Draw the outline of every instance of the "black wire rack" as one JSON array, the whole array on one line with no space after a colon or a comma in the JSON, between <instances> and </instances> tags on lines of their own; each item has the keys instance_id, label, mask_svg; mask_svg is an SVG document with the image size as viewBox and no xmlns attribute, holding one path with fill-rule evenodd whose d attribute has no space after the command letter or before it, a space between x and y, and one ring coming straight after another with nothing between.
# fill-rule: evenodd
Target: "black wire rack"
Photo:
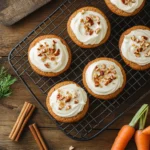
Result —
<instances>
[{"instance_id":1,"label":"black wire rack","mask_svg":"<svg viewBox=\"0 0 150 150\"><path fill-rule=\"evenodd\" d=\"M150 3L148 0L143 10L135 16L131 17L120 17L114 14L108 9L103 0L65 0L58 8L41 23L30 33L21 41L15 46L9 55L9 60L10 64L16 73L26 86L33 96L43 109L62 131L68 136L73 139L82 141L91 139L95 137L99 134L116 120L130 108L136 104L140 100L139 97L143 95L150 90L149 86L148 86L150 78L150 70L140 72L133 70L124 63L120 56L118 46L118 41L120 36L122 32L131 27L135 25L143 25L150 26ZM106 101L97 99L88 94L90 100L90 104L88 112L86 116L80 121L76 123L70 124L58 122L48 113L45 103L46 96L51 87L52 87L57 83L67 80L72 80L78 83L83 87L82 80L82 72L85 65L90 61L98 57L105 57L103 56L113 58L119 61L122 65L126 72L127 76L127 83L125 88L123 92L116 98L112 100ZM35 73L31 68L28 61L27 56L28 47L32 40L41 35L45 35L46 34L55 34L60 36L66 40L72 51L73 59L71 66L66 72L61 75L57 77L49 78L41 76ZM97 7L103 11L109 19L112 27L111 35L108 41L104 44L96 48L92 49L83 49L77 46L70 38L67 33L66 28L67 21L69 17L75 10L85 6L93 6Z\"/></svg>"}]
</instances>

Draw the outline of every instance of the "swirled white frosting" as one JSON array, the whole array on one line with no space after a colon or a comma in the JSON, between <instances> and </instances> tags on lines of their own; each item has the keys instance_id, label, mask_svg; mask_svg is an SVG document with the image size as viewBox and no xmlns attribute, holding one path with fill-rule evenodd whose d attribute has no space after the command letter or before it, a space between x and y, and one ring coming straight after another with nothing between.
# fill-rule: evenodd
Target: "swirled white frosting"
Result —
<instances>
[{"instance_id":1,"label":"swirled white frosting","mask_svg":"<svg viewBox=\"0 0 150 150\"><path fill-rule=\"evenodd\" d=\"M121 87L123 83L123 76L121 70L114 62L106 60L100 60L98 61L97 61L91 64L87 69L85 75L86 82L90 90L94 93L98 95L107 95L113 93ZM108 69L110 65L114 65L117 77L117 78L110 83L107 86L102 82L101 81L102 87L99 86L97 88L95 85L93 77L94 70L96 66L100 66L102 65L105 64Z\"/></svg>"},{"instance_id":2,"label":"swirled white frosting","mask_svg":"<svg viewBox=\"0 0 150 150\"><path fill-rule=\"evenodd\" d=\"M135 11L136 9L140 7L143 2L143 0L135 0L132 4L132 1L130 4L126 5L121 1L123 0L110 0L112 4L113 4L118 8L128 13L131 13Z\"/></svg>"},{"instance_id":3,"label":"swirled white frosting","mask_svg":"<svg viewBox=\"0 0 150 150\"><path fill-rule=\"evenodd\" d=\"M108 26L106 21L104 17L100 14L96 12L92 11L85 11L84 14L81 12L77 13L75 17L71 20L71 24L70 25L73 32L78 40L86 45L90 44L91 45L100 43L105 37L107 32ZM92 16L90 15L97 16L100 18L100 24L97 24L96 20L92 20L94 21L94 26L93 24L90 28L94 31L98 28L100 28L100 32L98 34L94 32L92 35L87 35L85 32L84 24L82 22L81 24L81 19L86 19L86 17Z\"/></svg>"},{"instance_id":4,"label":"swirled white frosting","mask_svg":"<svg viewBox=\"0 0 150 150\"><path fill-rule=\"evenodd\" d=\"M140 52L140 57L136 57L136 54L135 56L134 52L136 49L137 48L132 45L134 45L139 46L140 44L141 43L137 43L132 40L131 39L132 36L134 36L138 39L141 40L141 37L144 36L148 37L147 43L148 41L150 44L150 31L148 30L137 29L130 32L130 33L124 36L124 39L121 46L121 51L123 56L130 61L142 66L143 65L149 64L150 62L150 57L145 57L145 52L146 54L149 50L150 52L150 46L145 49L145 51Z\"/></svg>"},{"instance_id":5,"label":"swirled white frosting","mask_svg":"<svg viewBox=\"0 0 150 150\"><path fill-rule=\"evenodd\" d=\"M87 101L87 95L85 91L80 87L75 84L68 84L66 85L65 85L59 88L52 93L49 99L50 105L52 109L55 114L61 117L71 117L75 116L82 111ZM57 99L57 95L58 95L61 90L61 94L65 95L65 96L69 95L67 94L68 92L72 94L72 98L71 98L70 102L65 103L65 99L65 97L63 100L59 100ZM59 106L62 102L66 104L65 105L61 110L59 110ZM72 107L68 110L66 110L67 106L71 106ZM78 100L78 103L76 104L75 105L75 100Z\"/></svg>"},{"instance_id":6,"label":"swirled white frosting","mask_svg":"<svg viewBox=\"0 0 150 150\"><path fill-rule=\"evenodd\" d=\"M59 72L65 68L67 64L69 57L68 53L67 48L59 39L55 38L47 38L45 39L44 39L40 41L33 47L31 49L29 53L29 57L32 64L36 66L37 68L44 72L55 72L53 73ZM55 60L56 61L51 61L50 59L46 59L45 62L42 61L40 56L39 58L37 55L38 55L38 49L42 43L43 46L45 42L49 45L49 48L52 48L53 42L53 40L56 41L56 46L55 44L56 49L59 49L60 51L59 57L58 55ZM51 66L49 68L45 67L45 63L47 63Z\"/></svg>"}]
</instances>

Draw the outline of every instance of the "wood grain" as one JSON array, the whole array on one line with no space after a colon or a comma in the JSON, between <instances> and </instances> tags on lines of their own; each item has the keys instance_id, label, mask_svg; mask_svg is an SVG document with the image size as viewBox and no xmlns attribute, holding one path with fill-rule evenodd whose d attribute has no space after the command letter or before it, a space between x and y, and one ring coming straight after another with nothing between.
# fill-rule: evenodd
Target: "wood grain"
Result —
<instances>
[{"instance_id":1,"label":"wood grain","mask_svg":"<svg viewBox=\"0 0 150 150\"><path fill-rule=\"evenodd\" d=\"M27 101L35 105L37 108L34 113L29 122L28 125L34 122L36 122L50 150L68 150L69 146L72 145L78 150L109 150L121 126L128 123L131 119L134 114L144 102L150 104L149 98L150 94L146 97L137 105L131 110L124 115L106 130L94 139L86 142L75 141L67 137L58 129L53 121L49 119L49 117L43 112L41 108L35 101L32 96L19 79L12 87L13 93L9 98L5 98L0 101L0 150L34 150L38 148L27 126L18 143L15 143L9 140L8 136L25 101ZM2 57L0 60L0 65L4 65L13 76L16 76L12 69L10 67L7 61L7 57L6 57L12 48L26 35L48 15L61 3L61 0L56 0L55 2L53 1L49 4L48 4L41 8L37 11L25 18L16 24L10 27L6 27L0 24L0 56ZM136 150L136 148L133 139L129 144L126 150ZM150 120L148 120L146 125L150 125ZM41 93L36 93L39 94ZM150 116L150 111L149 114Z\"/></svg>"},{"instance_id":2,"label":"wood grain","mask_svg":"<svg viewBox=\"0 0 150 150\"><path fill-rule=\"evenodd\" d=\"M14 0L8 0L4 1L1 5L0 12L0 22L5 25L11 25L15 23L28 15L37 9L49 2L51 0L33 0L35 1L27 0L26 1L22 0L18 1Z\"/></svg>"}]
</instances>

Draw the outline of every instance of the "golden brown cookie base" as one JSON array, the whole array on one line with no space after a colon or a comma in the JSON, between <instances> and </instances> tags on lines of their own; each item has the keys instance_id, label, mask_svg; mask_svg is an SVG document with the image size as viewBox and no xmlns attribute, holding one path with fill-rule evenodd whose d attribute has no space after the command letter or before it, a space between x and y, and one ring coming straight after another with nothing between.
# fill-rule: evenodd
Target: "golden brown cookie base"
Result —
<instances>
[{"instance_id":1,"label":"golden brown cookie base","mask_svg":"<svg viewBox=\"0 0 150 150\"><path fill-rule=\"evenodd\" d=\"M38 37L35 39L33 41L30 45L28 51L28 59L31 66L34 71L40 75L50 77L57 76L66 71L70 66L72 58L71 51L68 45L67 44L62 38L55 35L45 35ZM32 63L30 60L29 55L29 53L32 47L34 47L36 44L37 43L42 40L47 38L56 38L60 40L67 48L68 54L69 57L68 62L65 68L61 71L56 73L52 72L44 72L39 69L34 65Z\"/></svg>"},{"instance_id":2,"label":"golden brown cookie base","mask_svg":"<svg viewBox=\"0 0 150 150\"><path fill-rule=\"evenodd\" d=\"M71 15L68 21L67 26L67 30L69 35L74 42L79 46L83 48L93 48L98 46L106 42L108 39L110 35L111 29L110 23L108 19L102 11L101 11L97 8L89 6L85 7L84 7L77 10ZM86 45L78 40L72 30L70 26L71 22L71 21L77 14L78 13L82 11L84 9L86 11L94 11L101 14L105 19L107 23L108 27L108 29L105 37L100 43L91 45L90 44Z\"/></svg>"},{"instance_id":3,"label":"golden brown cookie base","mask_svg":"<svg viewBox=\"0 0 150 150\"><path fill-rule=\"evenodd\" d=\"M83 118L86 114L88 110L89 106L89 99L87 99L87 102L84 107L82 111L75 116L73 117L66 117L68 118L61 117L57 115L53 112L51 107L50 105L49 98L53 92L62 86L69 84L75 84L80 87L79 85L72 81L66 81L56 84L53 88L52 87L47 96L46 102L46 105L50 114L58 121L67 123L76 122Z\"/></svg>"},{"instance_id":4,"label":"golden brown cookie base","mask_svg":"<svg viewBox=\"0 0 150 150\"><path fill-rule=\"evenodd\" d=\"M122 16L126 17L135 15L144 7L146 0L144 0L140 7L135 10L134 12L130 13L128 13L118 8L113 4L112 4L110 0L105 0L105 2L109 9L114 13L120 16Z\"/></svg>"},{"instance_id":5,"label":"golden brown cookie base","mask_svg":"<svg viewBox=\"0 0 150 150\"><path fill-rule=\"evenodd\" d=\"M150 64L144 65L142 66L130 61L127 59L122 55L121 46L124 39L124 36L128 34L132 31L137 29L150 30L150 28L149 28L145 26L139 25L140 26L135 26L128 29L124 32L122 34L119 40L119 47L121 56L125 63L133 69L136 70L145 70L150 68Z\"/></svg>"},{"instance_id":6,"label":"golden brown cookie base","mask_svg":"<svg viewBox=\"0 0 150 150\"><path fill-rule=\"evenodd\" d=\"M126 74L120 63L115 60L111 58L103 57L99 58L98 58L94 60L89 62L85 67L82 75L83 83L88 92L95 97L100 99L107 100L115 98L124 88L126 83ZM90 65L94 63L95 62L99 61L100 60L108 60L113 62L120 68L123 75L123 82L122 87L118 89L118 90L111 94L105 95L100 95L96 94L93 92L92 91L88 86L86 82L86 78L85 75L86 71Z\"/></svg>"}]
</instances>

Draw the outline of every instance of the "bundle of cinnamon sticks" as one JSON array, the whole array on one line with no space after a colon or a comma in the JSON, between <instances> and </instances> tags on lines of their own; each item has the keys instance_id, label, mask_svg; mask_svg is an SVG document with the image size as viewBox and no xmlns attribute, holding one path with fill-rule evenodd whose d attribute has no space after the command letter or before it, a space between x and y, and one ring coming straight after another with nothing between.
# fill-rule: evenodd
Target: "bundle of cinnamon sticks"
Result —
<instances>
[{"instance_id":1,"label":"bundle of cinnamon sticks","mask_svg":"<svg viewBox=\"0 0 150 150\"><path fill-rule=\"evenodd\" d=\"M18 141L19 138L25 126L32 114L35 108L35 106L27 102L25 102L23 107L15 123L11 132L9 136L10 139L14 141Z\"/></svg>"},{"instance_id":2,"label":"bundle of cinnamon sticks","mask_svg":"<svg viewBox=\"0 0 150 150\"><path fill-rule=\"evenodd\" d=\"M35 108L35 106L27 102L25 102L21 111L17 119L9 136L10 139L14 141L18 141L21 134L25 126L32 114ZM29 128L32 134L40 149L41 150L48 150L48 149L42 138L40 133L35 123L31 125L29 125Z\"/></svg>"}]
</instances>

